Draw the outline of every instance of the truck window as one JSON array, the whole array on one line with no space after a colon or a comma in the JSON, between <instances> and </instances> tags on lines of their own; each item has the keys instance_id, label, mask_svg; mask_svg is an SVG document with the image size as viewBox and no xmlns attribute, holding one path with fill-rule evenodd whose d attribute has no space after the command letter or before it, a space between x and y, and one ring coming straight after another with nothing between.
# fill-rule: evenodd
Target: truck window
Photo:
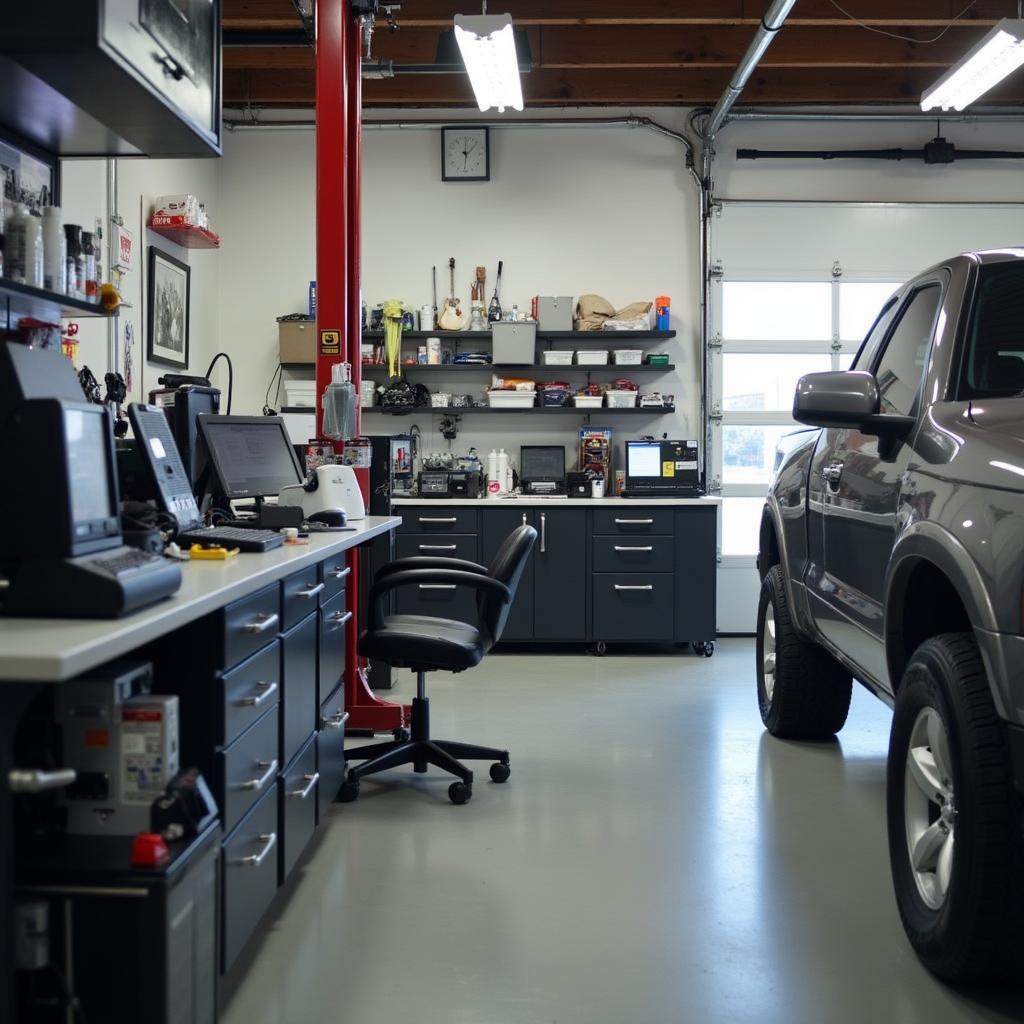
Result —
<instances>
[{"instance_id":1,"label":"truck window","mask_svg":"<svg viewBox=\"0 0 1024 1024\"><path fill-rule=\"evenodd\" d=\"M933 331L933 327L941 298L941 289L937 283L923 286L912 293L900 312L898 321L876 366L875 372L881 399L881 412L886 414L916 415L925 365Z\"/></svg>"},{"instance_id":2,"label":"truck window","mask_svg":"<svg viewBox=\"0 0 1024 1024\"><path fill-rule=\"evenodd\" d=\"M897 301L895 295L882 308L862 343L850 369L864 369L869 366L882 339L889 326Z\"/></svg>"},{"instance_id":3,"label":"truck window","mask_svg":"<svg viewBox=\"0 0 1024 1024\"><path fill-rule=\"evenodd\" d=\"M1024 392L1024 266L1018 261L982 266L966 340L958 397L962 400L1013 396Z\"/></svg>"}]
</instances>

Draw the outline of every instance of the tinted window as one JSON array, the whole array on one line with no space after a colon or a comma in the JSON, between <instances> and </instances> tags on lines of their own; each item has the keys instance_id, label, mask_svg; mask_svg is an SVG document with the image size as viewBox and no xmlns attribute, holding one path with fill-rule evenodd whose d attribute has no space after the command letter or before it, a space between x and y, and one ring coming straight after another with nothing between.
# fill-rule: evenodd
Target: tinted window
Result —
<instances>
[{"instance_id":1,"label":"tinted window","mask_svg":"<svg viewBox=\"0 0 1024 1024\"><path fill-rule=\"evenodd\" d=\"M933 327L941 298L941 288L936 284L926 286L915 291L901 310L898 322L877 365L875 372L881 398L881 412L885 414L916 415L923 373L932 336Z\"/></svg>"},{"instance_id":2,"label":"tinted window","mask_svg":"<svg viewBox=\"0 0 1024 1024\"><path fill-rule=\"evenodd\" d=\"M868 367L891 321L892 315L896 305L896 299L892 298L882 309L861 345L851 368L858 369L864 369Z\"/></svg>"},{"instance_id":3,"label":"tinted window","mask_svg":"<svg viewBox=\"0 0 1024 1024\"><path fill-rule=\"evenodd\" d=\"M982 267L967 337L959 398L966 399L1010 396L1024 391L1024 266L1017 262Z\"/></svg>"}]
</instances>

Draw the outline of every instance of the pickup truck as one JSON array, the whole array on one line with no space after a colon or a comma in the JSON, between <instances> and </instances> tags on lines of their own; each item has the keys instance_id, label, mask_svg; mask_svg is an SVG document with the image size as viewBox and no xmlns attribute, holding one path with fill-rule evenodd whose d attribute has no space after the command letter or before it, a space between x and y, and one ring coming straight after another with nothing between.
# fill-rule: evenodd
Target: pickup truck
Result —
<instances>
[{"instance_id":1,"label":"pickup truck","mask_svg":"<svg viewBox=\"0 0 1024 1024\"><path fill-rule=\"evenodd\" d=\"M961 254L917 276L886 301L849 370L806 375L798 381L793 418L811 428L789 436L780 448L760 527L758 566L762 582L757 623L757 692L762 719L769 733L787 739L829 739L846 721L854 678L894 709L887 759L887 817L889 856L897 905L909 942L930 971L955 984L1019 975L1022 950L1024 739L1024 248Z\"/></svg>"}]
</instances>

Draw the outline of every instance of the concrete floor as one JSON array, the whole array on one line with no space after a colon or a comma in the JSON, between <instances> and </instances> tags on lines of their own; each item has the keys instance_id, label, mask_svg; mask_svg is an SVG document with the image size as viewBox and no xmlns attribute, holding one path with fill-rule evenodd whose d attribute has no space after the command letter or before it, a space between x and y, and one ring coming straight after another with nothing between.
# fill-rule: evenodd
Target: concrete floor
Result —
<instances>
[{"instance_id":1,"label":"concrete floor","mask_svg":"<svg viewBox=\"0 0 1024 1024\"><path fill-rule=\"evenodd\" d=\"M1024 993L958 994L935 981L918 963L904 939L891 893L885 836L884 773L890 711L858 688L841 742L814 746L783 743L764 735L755 705L752 640L730 640L709 661L691 656L492 656L478 669L458 677L436 675L430 685L435 735L510 748L514 773L508 785L490 784L483 764L471 803L457 808L446 800L447 779L398 770L364 784L358 804L338 806L279 916L265 924L266 934L223 1017L224 1024L401 1024L599 1024L896 1022L1019 1021L1024 1018ZM408 695L413 678L402 672L399 692Z\"/></svg>"}]
</instances>

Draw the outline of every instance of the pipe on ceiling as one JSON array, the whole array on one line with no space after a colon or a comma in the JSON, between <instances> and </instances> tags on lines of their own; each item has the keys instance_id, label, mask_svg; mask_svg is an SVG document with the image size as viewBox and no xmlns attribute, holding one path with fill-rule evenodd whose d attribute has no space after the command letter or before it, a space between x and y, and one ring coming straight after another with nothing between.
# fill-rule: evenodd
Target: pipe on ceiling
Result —
<instances>
[{"instance_id":1,"label":"pipe on ceiling","mask_svg":"<svg viewBox=\"0 0 1024 1024\"><path fill-rule=\"evenodd\" d=\"M1024 121L1024 111L989 111L942 114L938 117L933 114L888 112L884 113L848 112L808 112L744 110L728 114L727 122L782 122L805 123L825 122L872 123L913 123L918 122L932 124L940 120L942 124L959 123L992 123Z\"/></svg>"}]
</instances>

